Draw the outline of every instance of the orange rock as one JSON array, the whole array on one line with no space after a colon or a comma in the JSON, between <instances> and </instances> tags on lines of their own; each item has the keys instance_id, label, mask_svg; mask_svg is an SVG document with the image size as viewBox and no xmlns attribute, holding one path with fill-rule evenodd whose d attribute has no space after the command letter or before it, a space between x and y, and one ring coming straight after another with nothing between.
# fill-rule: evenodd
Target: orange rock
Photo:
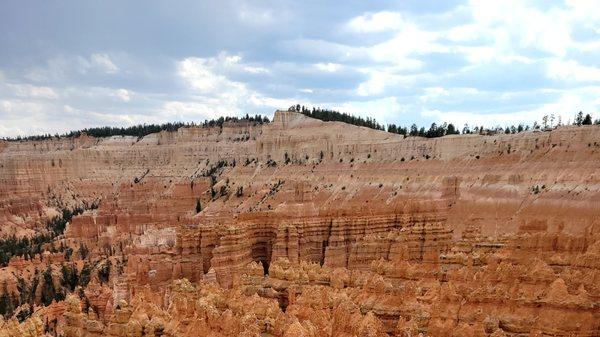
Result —
<instances>
[{"instance_id":1,"label":"orange rock","mask_svg":"<svg viewBox=\"0 0 600 337\"><path fill-rule=\"evenodd\" d=\"M91 268L91 282L66 300L41 309L41 286L35 292L36 315L21 324L8 319L0 326L0 336L35 330L57 317L57 330L68 336L261 336L415 336L592 335L600 329L600 223L599 126L562 127L550 132L525 132L514 135L465 135L428 139L402 136L337 122L321 122L293 112L277 112L271 124L227 123L217 128L192 127L142 137L79 138L0 143L0 235L32 236L44 232L44 223L62 209L99 203L99 207L72 218L63 235L54 240L55 253L46 252L33 258L13 257L0 276L10 294L19 295L21 281L32 287L35 273L52 264L54 289L62 291L60 264L73 263L80 274L85 262ZM98 274L110 259L112 268L103 281Z\"/></svg>"}]
</instances>

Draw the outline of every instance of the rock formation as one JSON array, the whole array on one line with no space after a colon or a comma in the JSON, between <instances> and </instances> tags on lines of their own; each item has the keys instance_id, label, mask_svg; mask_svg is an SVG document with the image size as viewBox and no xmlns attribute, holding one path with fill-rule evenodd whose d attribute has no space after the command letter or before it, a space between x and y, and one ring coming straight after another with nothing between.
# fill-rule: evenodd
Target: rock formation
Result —
<instances>
[{"instance_id":1,"label":"rock formation","mask_svg":"<svg viewBox=\"0 0 600 337\"><path fill-rule=\"evenodd\" d=\"M566 126L547 132L489 135L455 135L432 139L403 136L337 122L322 122L297 113L277 111L271 124L227 123L220 127L189 127L139 138L118 136L98 139L85 136L40 141L0 142L0 219L2 238L34 238L49 232L46 224L67 209L84 211L70 219L63 233L40 243L40 252L10 257L8 265L0 270L1 292L15 308L0 323L0 336L35 336L59 334L67 336L419 336L600 336L600 126Z\"/></svg>"}]
</instances>

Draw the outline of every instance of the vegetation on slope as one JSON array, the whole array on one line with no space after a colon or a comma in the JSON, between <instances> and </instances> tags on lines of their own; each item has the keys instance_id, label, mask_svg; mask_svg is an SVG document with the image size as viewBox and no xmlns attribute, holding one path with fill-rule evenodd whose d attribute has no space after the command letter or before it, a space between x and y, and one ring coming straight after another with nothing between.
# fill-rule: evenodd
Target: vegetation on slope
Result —
<instances>
[{"instance_id":1,"label":"vegetation on slope","mask_svg":"<svg viewBox=\"0 0 600 337\"><path fill-rule=\"evenodd\" d=\"M26 259L30 259L44 251L44 246L48 244L52 245L53 240L64 232L66 225L73 217L82 213L86 209L79 207L72 210L66 209L62 210L62 214L50 220L46 225L46 232L38 234L30 238L26 237L18 238L14 235L8 237L0 240L0 266L3 267L7 266L11 258L18 256ZM52 246L49 250L60 251L64 250L62 247L58 248ZM90 209L96 208L97 204L91 204Z\"/></svg>"},{"instance_id":2,"label":"vegetation on slope","mask_svg":"<svg viewBox=\"0 0 600 337\"><path fill-rule=\"evenodd\" d=\"M54 301L60 301L65 299L68 294L74 292L79 285L80 293L90 282L94 269L100 283L108 283L112 263L108 260L96 262L93 267L87 260L79 272L76 262L66 263L60 264L60 272L50 264L47 265L46 269L42 272L36 268L34 273L28 280L17 275L17 292L9 291L6 280L2 285L0 297L0 315L9 318L16 314L17 319L21 322L30 316L34 305L41 305L48 306ZM88 299L82 294L78 294L83 300ZM54 282L56 277L59 282Z\"/></svg>"},{"instance_id":3,"label":"vegetation on slope","mask_svg":"<svg viewBox=\"0 0 600 337\"><path fill-rule=\"evenodd\" d=\"M154 124L149 124L137 125L126 127L108 127L110 126L101 127L87 128L82 130L74 131L60 135L59 134L51 135L50 134L22 137L20 136L12 138L3 138L4 140L11 141L32 140L36 141L57 138L69 138L78 137L83 134L94 137L100 138L116 136L132 136L140 138L150 134L162 131L176 131L183 127L195 126L198 124L190 123L174 122L176 123ZM268 117L259 115L251 116L247 114L243 117L220 117L216 119L206 120L202 123L197 125L205 127L222 127L226 123L248 122L255 125L269 122Z\"/></svg>"},{"instance_id":4,"label":"vegetation on slope","mask_svg":"<svg viewBox=\"0 0 600 337\"><path fill-rule=\"evenodd\" d=\"M365 119L348 114L326 109L316 108L311 109L298 104L291 107L287 110L301 113L307 116L325 121L338 121L354 125L361 126L403 135L406 136L417 136L431 138L441 137L447 135L456 134L460 134L461 132L453 123L444 123L440 125L436 123L432 123L428 129L424 127L420 127L413 123L410 127L399 126L395 124L388 124L387 130L375 120L370 118ZM541 124L536 122L532 126L521 124L517 126L512 125L504 127L498 126L491 128L485 128L482 126L476 126L472 128L465 124L461 134L483 134L487 135L500 133L513 134L534 129L541 129L546 130L555 126L563 125L559 118L556 125L554 123L554 114L543 117ZM572 125L587 125L596 124L600 125L600 119L595 120L592 124L592 117L589 113L585 115L580 111L575 117Z\"/></svg>"},{"instance_id":5,"label":"vegetation on slope","mask_svg":"<svg viewBox=\"0 0 600 337\"><path fill-rule=\"evenodd\" d=\"M296 104L287 110L301 113L309 117L326 121L337 121L402 135L406 137L411 136L434 138L454 134L478 134L487 135L500 133L513 134L534 129L547 130L554 127L564 125L590 125L595 124L600 125L600 119L593 120L591 114L584 115L582 111L575 115L573 122L563 124L559 117L556 125L554 115L544 116L541 123L534 122L532 126L523 124L500 127L502 126L490 127L478 126L470 127L467 123L460 129L454 123L446 122L441 124L433 123L427 128L413 124L409 127L389 123L386 127L370 117L365 118L332 110L313 107L309 108ZM269 123L269 118L261 115L250 116L247 114L243 117L220 117L216 119L206 120L201 124L180 122L160 124L147 124L124 127L100 127L88 128L63 134L50 135L49 134L23 137L21 136L0 138L0 140L13 141L31 140L36 141L40 140L77 137L83 134L99 138L117 136L132 136L140 138L150 134L162 131L176 131L180 128L193 126L214 127L222 128L225 123L232 123L247 122L255 125Z\"/></svg>"},{"instance_id":6,"label":"vegetation on slope","mask_svg":"<svg viewBox=\"0 0 600 337\"><path fill-rule=\"evenodd\" d=\"M57 287L53 279L54 271L51 265L47 265L46 269L42 272L36 268L34 275L29 280L17 275L17 293L9 291L6 280L2 285L0 292L0 315L11 317L16 314L17 320L22 321L31 315L33 306L39 304L46 306L55 301L63 300L69 292L73 292L77 286L85 287L89 281L92 269L87 261L79 273L75 263L63 263L60 267L60 278ZM88 207L77 207L72 210L68 209L62 210L61 214L47 222L44 233L40 233L32 237L26 237L18 238L14 235L0 240L0 266L7 266L11 258L17 256L27 259L32 259L45 251L49 251L53 253L64 252L66 261L71 260L72 249L61 245L58 249L54 245L54 239L63 234L67 224L73 217L82 213L87 209L97 208L97 204L93 203ZM107 282L110 271L110 261L99 267L97 272L100 282ZM84 260L87 254L85 246L81 245L79 255Z\"/></svg>"},{"instance_id":7,"label":"vegetation on slope","mask_svg":"<svg viewBox=\"0 0 600 337\"><path fill-rule=\"evenodd\" d=\"M336 111L312 107L314 108L310 109L307 108L298 104L298 105L290 107L288 111L293 111L301 113L309 117L326 121L337 121L344 122L349 124L371 128L373 129L385 131L384 126L379 124L375 120L368 117L366 119L345 113L341 113Z\"/></svg>"}]
</instances>

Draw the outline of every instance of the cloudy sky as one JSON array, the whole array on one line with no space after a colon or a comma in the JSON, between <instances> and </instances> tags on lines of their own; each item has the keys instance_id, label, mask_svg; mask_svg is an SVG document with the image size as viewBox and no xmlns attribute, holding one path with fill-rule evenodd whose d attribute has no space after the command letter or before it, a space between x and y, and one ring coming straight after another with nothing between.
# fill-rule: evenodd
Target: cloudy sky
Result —
<instances>
[{"instance_id":1,"label":"cloudy sky","mask_svg":"<svg viewBox=\"0 0 600 337\"><path fill-rule=\"evenodd\" d=\"M492 126L523 122L530 123L552 113L562 116L565 122L580 110L600 115L600 71L600 1L425 1L421 0L387 1L235 1L37 1L7 0L0 2L0 136L63 132L92 126L204 120L222 115L271 114L278 108L286 108L295 103L325 107L376 118L379 122L423 125L444 121Z\"/></svg>"}]
</instances>

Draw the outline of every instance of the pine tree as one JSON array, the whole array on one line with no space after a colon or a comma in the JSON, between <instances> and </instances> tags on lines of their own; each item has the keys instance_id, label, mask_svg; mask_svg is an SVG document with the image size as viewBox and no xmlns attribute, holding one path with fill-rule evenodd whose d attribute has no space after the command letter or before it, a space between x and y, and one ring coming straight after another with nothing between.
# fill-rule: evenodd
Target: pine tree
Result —
<instances>
[{"instance_id":1,"label":"pine tree","mask_svg":"<svg viewBox=\"0 0 600 337\"><path fill-rule=\"evenodd\" d=\"M465 124L462 131L463 134L470 134L471 132L470 128L469 128L468 124Z\"/></svg>"},{"instance_id":2,"label":"pine tree","mask_svg":"<svg viewBox=\"0 0 600 337\"><path fill-rule=\"evenodd\" d=\"M42 286L42 290L41 297L42 303L46 306L50 305L52 301L56 296L56 291L54 287L52 274L52 270L50 265L48 265L46 270L43 274L43 278L44 282Z\"/></svg>"},{"instance_id":3,"label":"pine tree","mask_svg":"<svg viewBox=\"0 0 600 337\"><path fill-rule=\"evenodd\" d=\"M576 116L575 120L575 124L579 126L582 125L583 121L583 113L581 110Z\"/></svg>"},{"instance_id":4,"label":"pine tree","mask_svg":"<svg viewBox=\"0 0 600 337\"><path fill-rule=\"evenodd\" d=\"M61 279L61 284L70 291L74 291L79 281L76 267L73 265L69 265L63 264L61 267L62 278Z\"/></svg>"},{"instance_id":5,"label":"pine tree","mask_svg":"<svg viewBox=\"0 0 600 337\"><path fill-rule=\"evenodd\" d=\"M14 309L14 305L11 298L8 293L8 289L6 281L3 283L2 294L1 296L0 294L0 314L4 316L7 318L12 316Z\"/></svg>"},{"instance_id":6,"label":"pine tree","mask_svg":"<svg viewBox=\"0 0 600 337\"><path fill-rule=\"evenodd\" d=\"M202 210L202 208L201 203L199 198L197 198L196 207L195 206L196 212L196 213L200 213Z\"/></svg>"},{"instance_id":7,"label":"pine tree","mask_svg":"<svg viewBox=\"0 0 600 337\"><path fill-rule=\"evenodd\" d=\"M86 261L80 273L79 279L79 283L82 287L86 287L89 282L90 282L91 276L91 268L87 261Z\"/></svg>"},{"instance_id":8,"label":"pine tree","mask_svg":"<svg viewBox=\"0 0 600 337\"><path fill-rule=\"evenodd\" d=\"M110 274L112 263L110 260L106 260L108 261L102 265L98 271L98 277L101 283L108 283L110 276Z\"/></svg>"},{"instance_id":9,"label":"pine tree","mask_svg":"<svg viewBox=\"0 0 600 337\"><path fill-rule=\"evenodd\" d=\"M447 127L446 135L447 134L459 134L459 132L452 123L449 123Z\"/></svg>"},{"instance_id":10,"label":"pine tree","mask_svg":"<svg viewBox=\"0 0 600 337\"><path fill-rule=\"evenodd\" d=\"M419 135L418 128L416 124L412 124L411 126L409 135L412 136L417 136Z\"/></svg>"}]
</instances>

